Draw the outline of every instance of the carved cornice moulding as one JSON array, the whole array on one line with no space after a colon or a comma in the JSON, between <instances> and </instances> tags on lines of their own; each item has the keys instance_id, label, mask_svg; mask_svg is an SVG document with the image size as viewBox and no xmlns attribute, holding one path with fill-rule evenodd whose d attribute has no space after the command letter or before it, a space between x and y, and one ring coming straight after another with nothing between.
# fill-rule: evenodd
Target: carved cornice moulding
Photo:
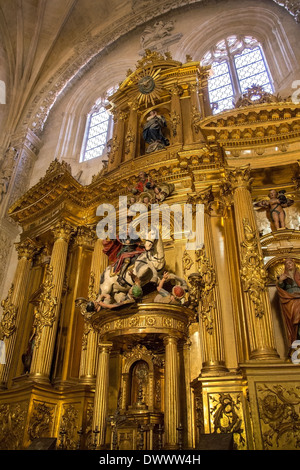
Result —
<instances>
[{"instance_id":1,"label":"carved cornice moulding","mask_svg":"<svg viewBox=\"0 0 300 470\"><path fill-rule=\"evenodd\" d=\"M99 56L106 48L136 28L174 10L191 5L201 4L206 5L212 2L212 0L170 0L163 1L161 0L152 2L151 6L147 7L144 2L139 5L137 2L132 11L102 31L93 36L90 34L85 35L79 45L75 45L73 54L55 73L47 82L39 93L33 98L32 103L27 112L22 125L29 128L38 135L42 133L45 123L52 108L59 97L64 90L70 83L75 81L77 76L90 66L93 60ZM275 3L283 7L299 22L300 18L300 8L295 1L287 1L271 0ZM221 0L214 0L220 3Z\"/></svg>"},{"instance_id":2,"label":"carved cornice moulding","mask_svg":"<svg viewBox=\"0 0 300 470\"><path fill-rule=\"evenodd\" d=\"M292 102L281 102L254 104L246 107L229 110L224 112L219 115L211 116L199 122L199 125L208 142L213 142L217 141L222 147L229 148L238 148L275 144L284 141L293 141L298 139L300 134L300 107Z\"/></svg>"}]
</instances>

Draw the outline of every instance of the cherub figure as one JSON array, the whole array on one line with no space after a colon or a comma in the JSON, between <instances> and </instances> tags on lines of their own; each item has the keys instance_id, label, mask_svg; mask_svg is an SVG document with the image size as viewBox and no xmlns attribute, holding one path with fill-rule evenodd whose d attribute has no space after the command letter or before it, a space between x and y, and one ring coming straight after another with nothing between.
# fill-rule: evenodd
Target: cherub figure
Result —
<instances>
[{"instance_id":1,"label":"cherub figure","mask_svg":"<svg viewBox=\"0 0 300 470\"><path fill-rule=\"evenodd\" d=\"M276 191L275 189L271 189L268 195L269 200L263 200L255 203L255 207L264 208L268 209L276 230L282 230L286 228L285 222L286 216L286 212L285 214L284 208L288 207L294 203L293 199L288 199L285 195L285 190Z\"/></svg>"}]
</instances>

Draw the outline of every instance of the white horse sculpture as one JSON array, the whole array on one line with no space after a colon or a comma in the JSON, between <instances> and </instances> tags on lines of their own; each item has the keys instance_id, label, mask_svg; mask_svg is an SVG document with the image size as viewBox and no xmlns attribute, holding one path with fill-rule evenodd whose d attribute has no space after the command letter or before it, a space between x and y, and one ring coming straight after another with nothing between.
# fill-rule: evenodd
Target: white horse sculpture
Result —
<instances>
[{"instance_id":1,"label":"white horse sculpture","mask_svg":"<svg viewBox=\"0 0 300 470\"><path fill-rule=\"evenodd\" d=\"M144 245L145 251L138 256L134 262L133 269L127 270L123 277L123 286L118 283L119 275L117 274L112 274L111 266L107 267L101 276L100 283L99 296L104 297L108 295L114 298L115 302L123 302L132 286L134 285L134 277L138 277L141 287L149 282L156 283L159 281L160 275L165 265L165 259L163 243L159 231L156 235L153 231L148 233Z\"/></svg>"}]
</instances>

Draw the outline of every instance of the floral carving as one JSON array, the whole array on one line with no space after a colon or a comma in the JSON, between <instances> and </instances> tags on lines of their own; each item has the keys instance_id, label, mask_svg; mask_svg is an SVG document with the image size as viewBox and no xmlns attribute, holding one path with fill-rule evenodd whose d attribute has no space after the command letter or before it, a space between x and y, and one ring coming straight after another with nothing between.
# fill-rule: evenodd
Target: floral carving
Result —
<instances>
[{"instance_id":1,"label":"floral carving","mask_svg":"<svg viewBox=\"0 0 300 470\"><path fill-rule=\"evenodd\" d=\"M54 409L44 403L34 403L34 409L30 421L28 429L28 434L31 441L37 438L42 437L48 436L50 432L50 428L53 422L53 415Z\"/></svg>"},{"instance_id":2,"label":"floral carving","mask_svg":"<svg viewBox=\"0 0 300 470\"><path fill-rule=\"evenodd\" d=\"M15 450L21 448L23 438L25 422L26 414L26 410L19 404L10 403L8 404L0 404L0 450Z\"/></svg>"},{"instance_id":3,"label":"floral carving","mask_svg":"<svg viewBox=\"0 0 300 470\"><path fill-rule=\"evenodd\" d=\"M251 227L248 219L244 218L243 221L243 226L245 238L242 243L241 278L244 291L248 293L252 302L253 302L256 316L260 318L264 315L264 306L262 297L262 293L266 290L267 278L267 274L263 263L263 259L258 252L258 244L256 232Z\"/></svg>"},{"instance_id":4,"label":"floral carving","mask_svg":"<svg viewBox=\"0 0 300 470\"><path fill-rule=\"evenodd\" d=\"M34 321L33 326L35 330L35 348L39 347L41 339L41 335L44 327L52 327L55 320L56 309L57 303L57 298L52 296L52 291L54 287L53 280L53 268L50 264L47 268L46 277L44 282L42 286L42 291L39 299L39 303L34 312Z\"/></svg>"},{"instance_id":5,"label":"floral carving","mask_svg":"<svg viewBox=\"0 0 300 470\"><path fill-rule=\"evenodd\" d=\"M235 397L226 393L220 393L217 395L211 395L210 399L213 405L211 407L211 414L213 419L214 431L216 433L233 433L234 435L236 444L240 447L244 447L245 443L243 420L242 410L241 395L237 393Z\"/></svg>"},{"instance_id":6,"label":"floral carving","mask_svg":"<svg viewBox=\"0 0 300 470\"><path fill-rule=\"evenodd\" d=\"M258 393L259 415L261 421L263 445L265 449L277 448L278 449L290 449L300 448L300 386L294 386L294 384L278 385L265 385L257 387Z\"/></svg>"},{"instance_id":7,"label":"floral carving","mask_svg":"<svg viewBox=\"0 0 300 470\"><path fill-rule=\"evenodd\" d=\"M214 313L213 311L215 307L214 289L216 284L216 276L214 268L211 266L210 261L206 256L205 251L202 249L195 252L198 272L189 276L191 303L196 307L199 303L200 307L199 314L206 327L207 332L211 335L213 331Z\"/></svg>"},{"instance_id":8,"label":"floral carving","mask_svg":"<svg viewBox=\"0 0 300 470\"><path fill-rule=\"evenodd\" d=\"M61 421L60 427L61 443L61 447L65 449L71 450L75 450L77 444L75 434L75 430L77 429L78 419L78 410L71 403L70 405L65 405L63 415Z\"/></svg>"},{"instance_id":9,"label":"floral carving","mask_svg":"<svg viewBox=\"0 0 300 470\"><path fill-rule=\"evenodd\" d=\"M7 298L1 302L1 307L2 305L3 311L2 318L0 324L0 340L4 340L4 338L8 338L15 332L16 328L16 324L17 308L12 302L12 298L14 286L13 283L9 290Z\"/></svg>"}]
</instances>

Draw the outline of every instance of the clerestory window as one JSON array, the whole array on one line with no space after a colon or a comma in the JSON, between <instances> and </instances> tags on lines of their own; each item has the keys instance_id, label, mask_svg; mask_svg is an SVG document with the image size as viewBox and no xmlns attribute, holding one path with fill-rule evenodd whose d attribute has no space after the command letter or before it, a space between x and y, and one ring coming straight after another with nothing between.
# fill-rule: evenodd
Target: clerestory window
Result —
<instances>
[{"instance_id":1,"label":"clerestory window","mask_svg":"<svg viewBox=\"0 0 300 470\"><path fill-rule=\"evenodd\" d=\"M110 139L112 135L113 124L113 120L112 116L106 108L108 104L108 97L116 91L116 87L112 88L106 93L105 98L99 98L95 103L87 117L86 126L82 149L81 156L81 162L102 156L105 152L107 143Z\"/></svg>"},{"instance_id":2,"label":"clerestory window","mask_svg":"<svg viewBox=\"0 0 300 470\"><path fill-rule=\"evenodd\" d=\"M232 35L220 41L202 57L201 65L211 65L212 74L208 81L208 85L209 97L212 108L214 114L233 108L236 101L253 85L261 86L267 93L273 93L273 88L271 78L263 52L262 47L256 39L250 36L240 37L236 35Z\"/></svg>"}]
</instances>

